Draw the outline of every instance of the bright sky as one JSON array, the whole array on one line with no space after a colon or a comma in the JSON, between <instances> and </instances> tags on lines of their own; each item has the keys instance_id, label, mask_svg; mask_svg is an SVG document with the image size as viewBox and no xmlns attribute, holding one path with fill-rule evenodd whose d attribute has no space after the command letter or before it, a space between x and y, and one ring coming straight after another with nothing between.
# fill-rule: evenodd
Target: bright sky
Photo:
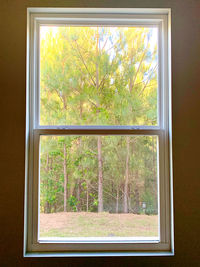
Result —
<instances>
[{"instance_id":1,"label":"bright sky","mask_svg":"<svg viewBox=\"0 0 200 267\"><path fill-rule=\"evenodd\" d=\"M45 39L46 38L46 34L49 34L47 33L52 32L53 36L56 36L56 34L58 31L59 26L41 26L40 29L40 36L41 40ZM158 42L158 30L155 26L154 28L149 28L152 30L152 34L150 38L150 49L153 51L154 48L156 43ZM111 34L113 31L113 35L115 34L116 28L117 27L109 27ZM108 49L110 45L108 41L106 45L107 47Z\"/></svg>"}]
</instances>

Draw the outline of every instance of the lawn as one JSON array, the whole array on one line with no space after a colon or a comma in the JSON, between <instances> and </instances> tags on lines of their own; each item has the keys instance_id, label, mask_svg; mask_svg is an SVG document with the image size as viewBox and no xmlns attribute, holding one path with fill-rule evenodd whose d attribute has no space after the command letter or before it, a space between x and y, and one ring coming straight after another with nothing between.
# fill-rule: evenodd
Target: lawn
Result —
<instances>
[{"instance_id":1,"label":"lawn","mask_svg":"<svg viewBox=\"0 0 200 267\"><path fill-rule=\"evenodd\" d=\"M149 237L158 236L158 215L147 216L149 215L122 214L112 214L105 212L101 213L81 212L61 212L59 213L46 214L42 213L40 215L40 237L106 237Z\"/></svg>"}]
</instances>

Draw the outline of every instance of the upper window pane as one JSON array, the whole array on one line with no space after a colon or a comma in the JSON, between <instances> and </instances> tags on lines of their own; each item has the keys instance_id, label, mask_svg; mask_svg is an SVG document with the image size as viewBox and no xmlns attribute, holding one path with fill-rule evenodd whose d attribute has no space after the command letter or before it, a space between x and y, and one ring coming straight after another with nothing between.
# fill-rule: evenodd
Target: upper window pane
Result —
<instances>
[{"instance_id":1,"label":"upper window pane","mask_svg":"<svg viewBox=\"0 0 200 267\"><path fill-rule=\"evenodd\" d=\"M74 26L40 26L40 125L150 125L158 125L158 74L158 29L155 27L114 27L102 26L96 27Z\"/></svg>"}]
</instances>

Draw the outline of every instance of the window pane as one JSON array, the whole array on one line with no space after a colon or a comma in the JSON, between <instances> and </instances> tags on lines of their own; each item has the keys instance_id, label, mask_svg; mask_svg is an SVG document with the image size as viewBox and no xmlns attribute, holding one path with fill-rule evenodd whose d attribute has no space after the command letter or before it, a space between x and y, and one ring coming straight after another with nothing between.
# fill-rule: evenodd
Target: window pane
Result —
<instances>
[{"instance_id":1,"label":"window pane","mask_svg":"<svg viewBox=\"0 0 200 267\"><path fill-rule=\"evenodd\" d=\"M158 29L155 27L107 27L47 26L40 26L40 125L158 125L158 105L157 101L158 81L157 73L158 67Z\"/></svg>"},{"instance_id":2,"label":"window pane","mask_svg":"<svg viewBox=\"0 0 200 267\"><path fill-rule=\"evenodd\" d=\"M158 179L158 170L157 166L158 154L158 136L41 136L40 141L40 227L39 232L40 238L99 237L110 238L129 237L158 239L158 193L157 189Z\"/></svg>"}]
</instances>

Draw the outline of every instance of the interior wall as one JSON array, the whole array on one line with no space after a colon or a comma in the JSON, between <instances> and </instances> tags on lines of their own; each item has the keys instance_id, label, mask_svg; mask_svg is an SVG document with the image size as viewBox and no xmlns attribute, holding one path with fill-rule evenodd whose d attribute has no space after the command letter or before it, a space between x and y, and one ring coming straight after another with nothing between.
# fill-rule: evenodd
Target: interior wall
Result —
<instances>
[{"instance_id":1,"label":"interior wall","mask_svg":"<svg viewBox=\"0 0 200 267\"><path fill-rule=\"evenodd\" d=\"M93 266L194 266L198 266L200 259L198 251L199 247L199 224L200 218L199 211L200 195L199 191L200 169L200 144L199 140L200 120L200 0L194 0L92 0L0 0L0 93L1 124L0 163L0 180L0 266ZM26 7L41 7L133 7L168 7L172 7L172 48L173 128L173 154L174 176L174 200L175 222L175 256L169 257L118 257L99 258L23 258L23 230L25 159L25 143L26 77Z\"/></svg>"}]
</instances>

